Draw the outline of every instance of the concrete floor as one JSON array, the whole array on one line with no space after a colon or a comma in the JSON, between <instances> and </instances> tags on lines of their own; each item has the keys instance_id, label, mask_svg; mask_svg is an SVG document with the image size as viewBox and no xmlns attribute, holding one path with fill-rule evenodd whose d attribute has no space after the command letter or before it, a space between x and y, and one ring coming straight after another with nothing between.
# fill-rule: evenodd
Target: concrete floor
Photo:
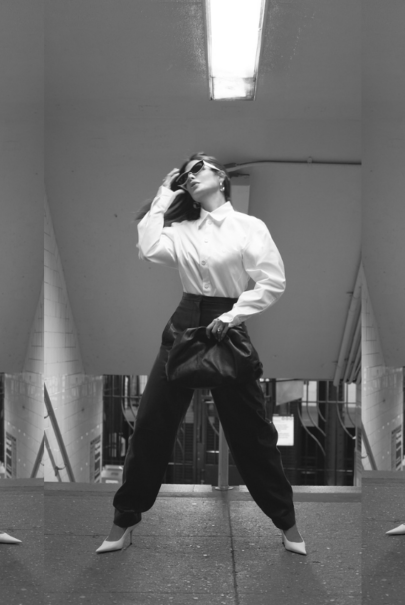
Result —
<instances>
[{"instance_id":1,"label":"concrete floor","mask_svg":"<svg viewBox=\"0 0 405 605\"><path fill-rule=\"evenodd\" d=\"M51 483L44 486L41 480L0 481L0 529L22 539L22 545L0 545L0 602L12 605L67 604L189 605L196 602L205 605L259 605L273 603L301 605L349 604L364 605L395 605L404 603L405 587L405 536L387 537L385 531L405 521L405 473L363 473L362 510L360 489L354 488L294 487L298 522L307 544L308 558L286 552L281 544L280 533L255 505L244 487L222 493L207 486L163 486L156 503L134 532L134 545L120 552L96 555L95 550L108 533L112 512L111 504L116 485ZM45 506L45 601L43 575L44 557L44 502ZM363 583L363 601L361 597L361 576Z\"/></svg>"},{"instance_id":2,"label":"concrete floor","mask_svg":"<svg viewBox=\"0 0 405 605\"><path fill-rule=\"evenodd\" d=\"M254 503L244 487L221 493L208 486L164 486L153 508L144 515L142 521L134 531L134 544L122 551L98 555L94 553L108 533L112 517L112 498L116 489L115 485L45 484L45 562L46 568L45 603L55 605L75 604L164 605L259 605L273 603L308 605L344 605L361 603L361 494L358 488L295 488L295 498L299 526L307 544L308 558L286 552L281 543L280 533Z\"/></svg>"},{"instance_id":3,"label":"concrete floor","mask_svg":"<svg viewBox=\"0 0 405 605\"><path fill-rule=\"evenodd\" d=\"M0 603L10 605L39 605L43 603L43 578L44 556L43 523L44 497L43 480L0 480L0 531L8 533L22 541L21 545L12 545L0 544Z\"/></svg>"},{"instance_id":4,"label":"concrete floor","mask_svg":"<svg viewBox=\"0 0 405 605\"><path fill-rule=\"evenodd\" d=\"M405 535L399 536L386 536L385 532L405 522L405 473L364 472L362 486L363 491L362 522L362 532L363 550L362 563L363 601L364 605L402 605L405 601Z\"/></svg>"}]
</instances>

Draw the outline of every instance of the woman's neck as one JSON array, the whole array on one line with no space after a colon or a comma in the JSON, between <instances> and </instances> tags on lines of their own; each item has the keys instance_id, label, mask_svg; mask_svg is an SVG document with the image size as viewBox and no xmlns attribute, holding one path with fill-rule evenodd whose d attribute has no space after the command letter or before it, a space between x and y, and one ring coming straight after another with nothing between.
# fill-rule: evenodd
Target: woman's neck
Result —
<instances>
[{"instance_id":1,"label":"woman's neck","mask_svg":"<svg viewBox=\"0 0 405 605\"><path fill-rule=\"evenodd\" d=\"M204 210L208 212L212 212L221 206L226 203L226 201L222 193L218 192L212 194L203 199L199 200L201 206Z\"/></svg>"}]
</instances>

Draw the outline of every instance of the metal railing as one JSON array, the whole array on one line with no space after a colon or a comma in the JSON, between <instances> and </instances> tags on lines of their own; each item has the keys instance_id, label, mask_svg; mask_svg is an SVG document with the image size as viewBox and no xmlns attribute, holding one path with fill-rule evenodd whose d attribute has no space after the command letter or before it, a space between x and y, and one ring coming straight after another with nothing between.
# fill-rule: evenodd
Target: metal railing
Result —
<instances>
[{"instance_id":1,"label":"metal railing","mask_svg":"<svg viewBox=\"0 0 405 605\"><path fill-rule=\"evenodd\" d=\"M366 452L366 457L368 457L372 470L378 470L374 455L366 432L363 424L362 422L361 427L362 440L364 444Z\"/></svg>"},{"instance_id":2,"label":"metal railing","mask_svg":"<svg viewBox=\"0 0 405 605\"><path fill-rule=\"evenodd\" d=\"M43 458L44 450L44 446L45 434L41 442L34 464L31 474L31 478L36 478L41 462Z\"/></svg>"},{"instance_id":3,"label":"metal railing","mask_svg":"<svg viewBox=\"0 0 405 605\"><path fill-rule=\"evenodd\" d=\"M44 385L44 398L47 411L58 445L65 467L66 471L71 482L75 482L74 475L60 429L58 423L47 389L46 385ZM44 444L48 446L47 447L48 454L51 452L49 445L47 438ZM54 463L54 469L56 466Z\"/></svg>"},{"instance_id":4,"label":"metal railing","mask_svg":"<svg viewBox=\"0 0 405 605\"><path fill-rule=\"evenodd\" d=\"M228 490L233 488L229 484L229 448L225 436L224 431L220 423L219 432L219 442L218 465L218 486L216 489L223 491Z\"/></svg>"}]
</instances>

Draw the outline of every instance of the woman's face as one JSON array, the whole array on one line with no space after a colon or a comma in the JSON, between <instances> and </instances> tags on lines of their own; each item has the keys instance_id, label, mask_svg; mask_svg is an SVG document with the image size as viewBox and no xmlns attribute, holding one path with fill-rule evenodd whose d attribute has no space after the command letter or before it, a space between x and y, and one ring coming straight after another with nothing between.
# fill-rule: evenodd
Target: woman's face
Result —
<instances>
[{"instance_id":1,"label":"woman's face","mask_svg":"<svg viewBox=\"0 0 405 605\"><path fill-rule=\"evenodd\" d=\"M200 202L208 195L218 192L220 188L220 184L221 180L219 171L217 171L206 165L195 175L191 173L189 175L185 187L186 189L195 201ZM188 163L184 172L188 172L194 165L201 160L193 160Z\"/></svg>"}]
</instances>

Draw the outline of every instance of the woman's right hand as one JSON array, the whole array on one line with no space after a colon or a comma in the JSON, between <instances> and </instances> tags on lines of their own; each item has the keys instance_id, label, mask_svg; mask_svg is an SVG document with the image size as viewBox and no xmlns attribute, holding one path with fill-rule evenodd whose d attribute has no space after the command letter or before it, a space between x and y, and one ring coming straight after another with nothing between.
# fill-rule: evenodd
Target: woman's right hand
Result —
<instances>
[{"instance_id":1,"label":"woman's right hand","mask_svg":"<svg viewBox=\"0 0 405 605\"><path fill-rule=\"evenodd\" d=\"M163 180L162 185L168 188L170 188L172 183L174 179L178 177L180 173L179 169L175 168L167 174Z\"/></svg>"}]
</instances>

